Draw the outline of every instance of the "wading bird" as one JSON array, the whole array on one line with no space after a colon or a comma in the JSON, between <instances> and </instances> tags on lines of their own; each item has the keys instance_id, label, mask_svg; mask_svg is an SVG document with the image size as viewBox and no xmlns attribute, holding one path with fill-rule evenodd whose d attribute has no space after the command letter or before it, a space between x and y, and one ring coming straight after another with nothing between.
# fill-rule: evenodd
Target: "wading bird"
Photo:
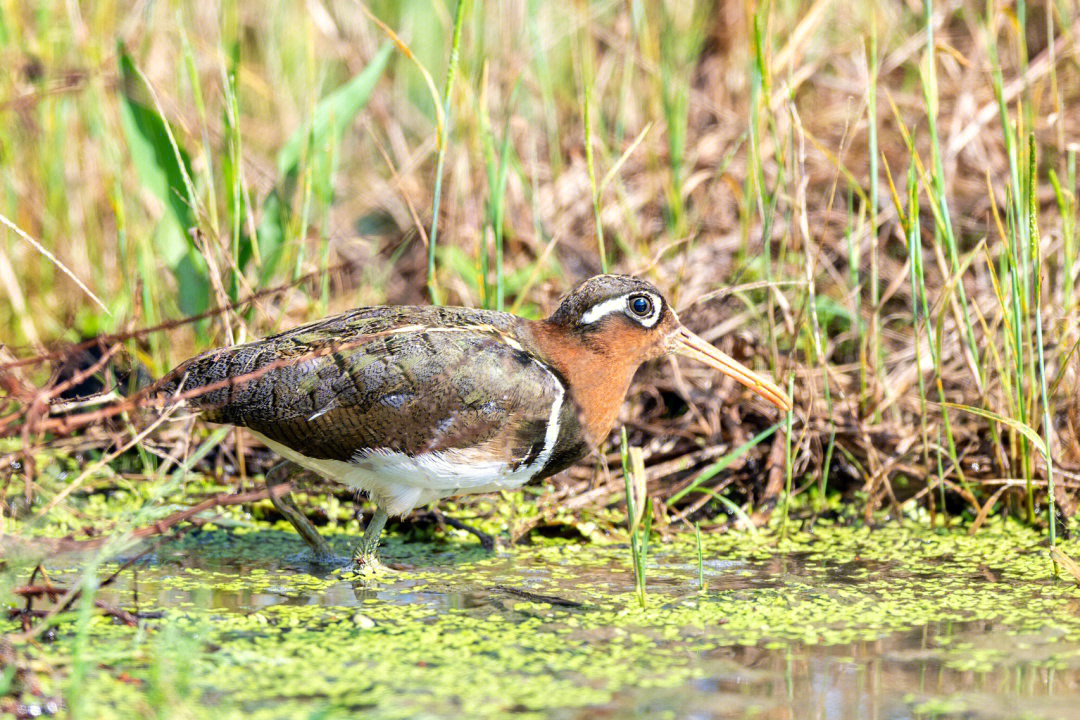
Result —
<instances>
[{"instance_id":1,"label":"wading bird","mask_svg":"<svg viewBox=\"0 0 1080 720\"><path fill-rule=\"evenodd\" d=\"M547 320L532 321L502 312L454 307L391 306L360 308L251 343L210 351L183 363L167 377L166 389L184 391L189 403L212 421L246 427L272 450L301 467L368 494L377 508L353 557L359 565L372 562L385 521L442 498L516 488L565 470L607 438L638 366L671 352L696 359L735 379L783 410L791 407L785 392L770 380L756 374L683 327L667 301L651 283L627 276L599 275L576 286ZM287 515L308 542L319 542L310 522L293 507Z\"/></svg>"}]
</instances>

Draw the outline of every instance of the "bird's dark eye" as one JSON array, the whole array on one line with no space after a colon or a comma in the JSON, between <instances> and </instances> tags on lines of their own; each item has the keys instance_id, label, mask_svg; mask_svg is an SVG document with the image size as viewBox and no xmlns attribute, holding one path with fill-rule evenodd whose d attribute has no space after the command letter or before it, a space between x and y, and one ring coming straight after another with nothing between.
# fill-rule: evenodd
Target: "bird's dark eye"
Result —
<instances>
[{"instance_id":1,"label":"bird's dark eye","mask_svg":"<svg viewBox=\"0 0 1080 720\"><path fill-rule=\"evenodd\" d=\"M639 295L631 298L629 302L629 307L634 314L643 317L647 317L653 312L653 304L650 298L643 295Z\"/></svg>"}]
</instances>

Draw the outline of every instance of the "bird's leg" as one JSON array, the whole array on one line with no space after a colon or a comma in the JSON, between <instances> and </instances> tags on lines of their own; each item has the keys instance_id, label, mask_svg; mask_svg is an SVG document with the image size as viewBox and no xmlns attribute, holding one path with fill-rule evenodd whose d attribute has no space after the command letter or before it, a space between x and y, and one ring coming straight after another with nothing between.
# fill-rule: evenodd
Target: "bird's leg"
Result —
<instances>
[{"instance_id":1,"label":"bird's leg","mask_svg":"<svg viewBox=\"0 0 1080 720\"><path fill-rule=\"evenodd\" d=\"M447 525L454 528L463 530L473 535L479 540L481 545L484 550L490 552L495 549L495 540L491 536L476 528L470 526L459 520L444 515L436 508L432 506L431 514L440 525Z\"/></svg>"},{"instance_id":2,"label":"bird's leg","mask_svg":"<svg viewBox=\"0 0 1080 720\"><path fill-rule=\"evenodd\" d=\"M371 564L377 561L376 552L381 534L388 518L387 512L381 507L377 505L372 517L367 523L363 537L353 554L353 562L357 567Z\"/></svg>"},{"instance_id":3,"label":"bird's leg","mask_svg":"<svg viewBox=\"0 0 1080 720\"><path fill-rule=\"evenodd\" d=\"M276 485L288 482L302 472L302 468L289 461L283 461L266 473L265 480L269 493L271 501L275 507L290 523L296 530L301 537L311 548L316 562L324 562L333 558L334 554L327 543L304 514L300 511L289 493L284 493L279 496L273 491Z\"/></svg>"}]
</instances>

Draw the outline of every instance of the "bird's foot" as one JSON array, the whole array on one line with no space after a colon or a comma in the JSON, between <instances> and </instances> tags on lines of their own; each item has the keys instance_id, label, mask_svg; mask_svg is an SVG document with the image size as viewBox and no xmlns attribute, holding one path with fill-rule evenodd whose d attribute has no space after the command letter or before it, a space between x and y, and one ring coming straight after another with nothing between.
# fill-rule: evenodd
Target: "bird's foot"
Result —
<instances>
[{"instance_id":1,"label":"bird's foot","mask_svg":"<svg viewBox=\"0 0 1080 720\"><path fill-rule=\"evenodd\" d=\"M358 552L353 556L352 560L351 575L362 578L371 578L383 576L394 573L394 569L384 564L375 553L366 554Z\"/></svg>"},{"instance_id":2,"label":"bird's foot","mask_svg":"<svg viewBox=\"0 0 1080 720\"><path fill-rule=\"evenodd\" d=\"M381 534L387 519L387 514L381 507L377 507L374 514L367 524L363 538L353 552L352 559L354 570L358 572L367 572L366 568L377 568L384 567L377 558L377 550Z\"/></svg>"}]
</instances>

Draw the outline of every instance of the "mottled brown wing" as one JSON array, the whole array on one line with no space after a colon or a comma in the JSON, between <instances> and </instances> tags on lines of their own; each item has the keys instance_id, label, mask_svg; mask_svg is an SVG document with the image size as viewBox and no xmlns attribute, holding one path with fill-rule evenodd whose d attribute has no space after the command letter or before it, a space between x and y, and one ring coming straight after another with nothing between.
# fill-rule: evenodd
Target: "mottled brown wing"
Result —
<instances>
[{"instance_id":1,"label":"mottled brown wing","mask_svg":"<svg viewBox=\"0 0 1080 720\"><path fill-rule=\"evenodd\" d=\"M188 376L185 390L233 378L238 380L200 396L195 402L211 420L249 427L309 457L348 460L366 450L381 448L413 454L451 449L486 448L497 459L516 464L532 462L542 449L552 404L561 391L559 380L531 356L507 339L508 328L445 321L442 327L433 328L378 318L379 322L323 323L253 343L204 354L181 368Z\"/></svg>"}]
</instances>

